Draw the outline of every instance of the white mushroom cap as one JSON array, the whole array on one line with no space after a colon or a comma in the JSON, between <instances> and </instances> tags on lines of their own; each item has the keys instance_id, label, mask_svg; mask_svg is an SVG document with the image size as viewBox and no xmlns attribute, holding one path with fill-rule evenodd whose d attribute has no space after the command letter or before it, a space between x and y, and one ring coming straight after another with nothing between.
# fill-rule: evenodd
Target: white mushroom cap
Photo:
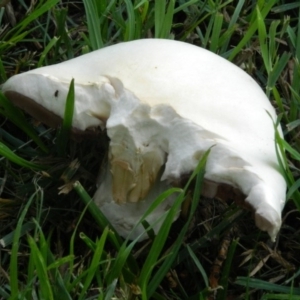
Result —
<instances>
[{"instance_id":1,"label":"white mushroom cap","mask_svg":"<svg viewBox=\"0 0 300 300\"><path fill-rule=\"evenodd\" d=\"M119 230L122 235L126 236L139 217L131 218L131 210L124 211L124 207L129 206L134 210L148 195L158 196L150 189L159 190L167 187L183 175L192 172L201 156L207 149L212 148L207 164L205 178L210 181L229 185L239 189L245 196L245 201L254 209L256 225L261 229L268 232L273 241L281 225L281 213L285 200L286 183L279 170L275 149L273 122L268 113L276 120L276 115L274 109L261 89L250 76L233 64L208 51L189 44L167 40L148 39L123 43L102 49L63 63L34 70L13 77L4 84L3 90L11 100L20 104L16 93L25 96L61 118L63 117L65 101L71 79L75 78L75 91L76 99L73 126L82 131L92 127L106 127L110 142L109 158L112 175L107 184L100 183L100 187L95 196L96 203L108 214L110 210L124 219L124 230ZM164 169L160 183L155 183L163 167ZM105 188L112 193L110 197L101 191ZM207 194L214 196L217 191L212 189Z\"/></svg>"}]
</instances>

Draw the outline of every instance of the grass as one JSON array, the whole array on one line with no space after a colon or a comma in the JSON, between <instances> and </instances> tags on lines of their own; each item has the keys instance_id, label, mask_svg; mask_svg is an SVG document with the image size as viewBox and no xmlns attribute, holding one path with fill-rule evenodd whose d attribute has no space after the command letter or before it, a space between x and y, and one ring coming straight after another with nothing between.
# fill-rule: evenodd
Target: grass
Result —
<instances>
[{"instance_id":1,"label":"grass","mask_svg":"<svg viewBox=\"0 0 300 300\"><path fill-rule=\"evenodd\" d=\"M91 200L95 187L94 179L106 151L105 135L80 144L67 138L72 118L74 92L71 84L64 124L59 133L48 129L42 124L33 122L28 116L16 110L0 93L0 299L202 299L296 299L300 299L299 220L300 198L299 190L300 182L299 170L300 150L299 130L300 50L300 2L284 0L254 1L247 0L225 1L174 0L166 1L93 0L75 1L41 0L29 6L25 1L16 0L9 7L0 7L0 84L13 75L36 67L53 64L122 41L151 37L176 39L199 45L212 51L239 65L256 80L265 91L278 112L286 141L277 138L282 157L288 167L284 174L288 184L287 203L283 213L283 225L276 244L269 244L267 235L256 229L250 214L238 208L235 204L206 199L199 196L205 162L205 156L194 173L195 188L174 189L167 191L152 204L150 211L170 193L177 193L179 206L186 197L191 198L191 208L187 214L171 225L176 207L171 209L160 232L156 235L148 227L149 240L142 243L121 239Z\"/></svg>"}]
</instances>

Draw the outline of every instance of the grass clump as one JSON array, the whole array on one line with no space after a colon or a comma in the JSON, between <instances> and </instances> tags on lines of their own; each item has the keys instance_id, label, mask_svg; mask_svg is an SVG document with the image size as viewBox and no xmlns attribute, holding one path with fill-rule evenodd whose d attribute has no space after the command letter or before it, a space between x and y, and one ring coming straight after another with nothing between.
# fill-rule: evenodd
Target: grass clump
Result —
<instances>
[{"instance_id":1,"label":"grass clump","mask_svg":"<svg viewBox=\"0 0 300 300\"><path fill-rule=\"evenodd\" d=\"M110 0L105 1L85 0L81 2L45 0L29 5L22 0L8 2L0 8L0 84L14 74L33 68L57 63L117 42L151 37L176 39L204 47L232 61L257 80L276 108L283 126L285 141L277 138L283 161L287 166L285 174L288 183L287 204L283 214L283 226L275 245L268 244L267 235L255 229L250 214L231 204L199 197L206 157L201 162L194 174L195 189L191 188L190 181L183 190L175 188L166 192L152 204L148 212L170 193L178 193L177 207L186 198L191 198L191 207L186 217L182 217L171 226L176 207L170 210L157 237L148 227L150 239L142 243L121 239L88 196L93 195L98 167L106 154L106 136L101 136L81 144L68 139L72 115L74 92L71 83L64 124L59 133L47 128L43 124L35 123L26 115L16 109L0 93L0 299L227 299L300 299L299 284L299 212L300 204L299 151L300 29L300 4L296 1L275 0L265 1L193 1L174 0L166 1L124 0L120 1Z\"/></svg>"}]
</instances>

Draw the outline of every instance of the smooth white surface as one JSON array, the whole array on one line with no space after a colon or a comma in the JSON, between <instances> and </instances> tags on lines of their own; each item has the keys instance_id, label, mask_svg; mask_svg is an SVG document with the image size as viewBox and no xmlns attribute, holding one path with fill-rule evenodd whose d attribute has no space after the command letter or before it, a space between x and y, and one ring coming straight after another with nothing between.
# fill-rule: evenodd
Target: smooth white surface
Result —
<instances>
[{"instance_id":1,"label":"smooth white surface","mask_svg":"<svg viewBox=\"0 0 300 300\"><path fill-rule=\"evenodd\" d=\"M13 90L30 97L58 115L63 116L65 100L71 79L75 78L76 105L73 126L83 130L89 127L106 125L108 134L111 140L110 149L110 159L112 175L112 195L117 202L135 202L145 198L152 186L161 167L166 163L162 180L168 183L186 173L191 172L204 151L213 146L207 165L205 177L210 180L235 186L248 196L246 200L252 205L256 212L256 226L268 232L273 240L281 225L281 211L284 205L286 184L278 170L278 165L275 151L274 132L272 121L267 112L276 120L275 111L261 89L250 76L236 66L222 58L206 50L185 43L168 40L147 39L124 43L105 48L63 63L34 70L11 78L3 87L4 91ZM96 201L100 206L107 205L107 197L96 196ZM58 89L58 98L54 95Z\"/></svg>"}]
</instances>

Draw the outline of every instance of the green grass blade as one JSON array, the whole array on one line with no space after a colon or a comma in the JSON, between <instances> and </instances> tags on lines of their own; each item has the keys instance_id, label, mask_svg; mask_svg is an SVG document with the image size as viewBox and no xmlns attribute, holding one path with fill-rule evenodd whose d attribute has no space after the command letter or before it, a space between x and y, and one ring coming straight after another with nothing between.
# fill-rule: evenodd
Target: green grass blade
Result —
<instances>
[{"instance_id":1,"label":"green grass blade","mask_svg":"<svg viewBox=\"0 0 300 300\"><path fill-rule=\"evenodd\" d=\"M111 242L115 249L118 251L123 243L123 239L119 236L117 232L109 222L98 207L97 206L92 199L87 193L79 182L75 182L73 186L75 190L80 197L81 199L87 207L90 213L99 226L104 230L107 226L108 227L110 228L107 239ZM137 264L136 261L131 254L128 258L128 264L130 265L130 269L133 273L137 273L139 269Z\"/></svg>"},{"instance_id":2,"label":"green grass blade","mask_svg":"<svg viewBox=\"0 0 300 300\"><path fill-rule=\"evenodd\" d=\"M49 151L48 149L36 133L32 126L27 122L23 113L18 109L0 92L0 114L7 118L17 126L25 133L40 147L43 152L48 153Z\"/></svg>"},{"instance_id":3,"label":"green grass blade","mask_svg":"<svg viewBox=\"0 0 300 300\"><path fill-rule=\"evenodd\" d=\"M142 290L143 299L151 298L147 294L148 282L154 267L156 266L159 256L162 250L169 233L172 223L184 199L184 195L182 193L176 200L172 207L170 209L157 235L152 245L149 253L143 265L139 279L139 284Z\"/></svg>"},{"instance_id":4,"label":"green grass blade","mask_svg":"<svg viewBox=\"0 0 300 300\"><path fill-rule=\"evenodd\" d=\"M300 178L298 179L292 184L288 190L286 197L286 199L290 199L293 198L294 194L298 192L300 189Z\"/></svg>"},{"instance_id":5,"label":"green grass blade","mask_svg":"<svg viewBox=\"0 0 300 300\"><path fill-rule=\"evenodd\" d=\"M2 59L1 58L0 56L0 82L3 82L7 80L7 76L5 70Z\"/></svg>"},{"instance_id":6,"label":"green grass blade","mask_svg":"<svg viewBox=\"0 0 300 300\"><path fill-rule=\"evenodd\" d=\"M104 300L109 300L113 299L113 296L117 286L118 280L119 279L115 279L107 288L106 290L106 294Z\"/></svg>"},{"instance_id":7,"label":"green grass blade","mask_svg":"<svg viewBox=\"0 0 300 300\"><path fill-rule=\"evenodd\" d=\"M72 42L70 36L70 34L67 29L66 24L67 22L68 24L68 12L67 8L60 8L54 10L54 17L55 15L57 29L56 34L59 38L53 37L57 39L55 43L53 41L53 39L49 42L48 47L52 42L55 47L55 51L53 59L56 61L61 59L59 58L62 54L63 48L64 50L64 54L65 52L68 59L74 58L75 54L75 49L72 48Z\"/></svg>"},{"instance_id":8,"label":"green grass blade","mask_svg":"<svg viewBox=\"0 0 300 300\"><path fill-rule=\"evenodd\" d=\"M155 38L160 38L161 36L161 30L163 22L164 17L164 13L166 5L166 1L164 0L160 0L162 1L155 1Z\"/></svg>"},{"instance_id":9,"label":"green grass blade","mask_svg":"<svg viewBox=\"0 0 300 300\"><path fill-rule=\"evenodd\" d=\"M300 153L292 147L291 147L289 143L288 143L284 140L282 138L282 143L286 151L288 151L292 156L294 160L300 161Z\"/></svg>"},{"instance_id":10,"label":"green grass blade","mask_svg":"<svg viewBox=\"0 0 300 300\"><path fill-rule=\"evenodd\" d=\"M111 284L113 283L115 279L119 278L123 271L125 267L124 267L126 263L128 258L131 254L132 250L134 246L137 242L137 238L136 240L132 242L127 246L125 242L124 242L120 248L117 256L113 265L113 266L109 272L106 279L109 284ZM124 277L127 275L125 274L124 273L125 276Z\"/></svg>"},{"instance_id":11,"label":"green grass blade","mask_svg":"<svg viewBox=\"0 0 300 300\"><path fill-rule=\"evenodd\" d=\"M46 263L45 258L34 240L31 236L28 236L28 242L32 253L35 266L38 278L39 278L39 287L41 294L42 299L45 299L54 300L53 293L47 271L47 267Z\"/></svg>"},{"instance_id":12,"label":"green grass blade","mask_svg":"<svg viewBox=\"0 0 300 300\"><path fill-rule=\"evenodd\" d=\"M101 48L104 46L103 41L101 35L100 27L100 23L98 14L97 7L95 0L83 0L87 21L90 45L93 51Z\"/></svg>"},{"instance_id":13,"label":"green grass blade","mask_svg":"<svg viewBox=\"0 0 300 300\"><path fill-rule=\"evenodd\" d=\"M227 32L231 32L229 36L228 34L226 39L224 39L224 44L223 44L220 52L221 54L227 51L229 43L231 37L234 32L234 28L238 25L238 18L239 18L243 7L245 2L245 0L239 0L236 6L233 14L231 17L228 27ZM224 35L226 34L225 32ZM222 37L223 39L223 36Z\"/></svg>"},{"instance_id":14,"label":"green grass blade","mask_svg":"<svg viewBox=\"0 0 300 300\"><path fill-rule=\"evenodd\" d=\"M300 126L300 119L298 119L296 120L291 122L287 124L286 125L288 131L291 131L295 129Z\"/></svg>"},{"instance_id":15,"label":"green grass blade","mask_svg":"<svg viewBox=\"0 0 300 300\"><path fill-rule=\"evenodd\" d=\"M272 8L272 13L281 13L285 12L289 10L294 10L292 9L299 8L300 6L300 2L296 1L292 3L287 3L280 5L277 6Z\"/></svg>"},{"instance_id":16,"label":"green grass blade","mask_svg":"<svg viewBox=\"0 0 300 300\"><path fill-rule=\"evenodd\" d=\"M261 299L262 300L300 300L300 296L298 296L292 295L291 293L289 294L264 294Z\"/></svg>"},{"instance_id":17,"label":"green grass blade","mask_svg":"<svg viewBox=\"0 0 300 300\"><path fill-rule=\"evenodd\" d=\"M268 85L272 90L274 86L275 86L279 78L282 74L283 71L286 67L288 62L289 62L291 55L291 53L284 52L280 57L279 59L273 67L273 68L270 73L268 79Z\"/></svg>"},{"instance_id":18,"label":"green grass blade","mask_svg":"<svg viewBox=\"0 0 300 300\"><path fill-rule=\"evenodd\" d=\"M73 186L75 190L80 197L86 206L87 205L89 211L97 223L102 229L103 230L108 226L109 226L111 230L108 234L108 238L113 244L117 251L118 250L123 242L122 238L118 235L116 231L112 226L107 219L93 201L92 199L87 193L79 182L75 182Z\"/></svg>"},{"instance_id":19,"label":"green grass blade","mask_svg":"<svg viewBox=\"0 0 300 300\"><path fill-rule=\"evenodd\" d=\"M26 215L32 203L35 199L36 196L39 191L39 189L38 191L30 197L23 210L22 211L17 224L14 235L13 239L13 243L11 252L10 269L9 273L10 277L10 281L11 295L10 299L17 299L19 292L19 288L18 283L19 285L18 270L18 257L19 241L22 231L22 226Z\"/></svg>"},{"instance_id":20,"label":"green grass blade","mask_svg":"<svg viewBox=\"0 0 300 300\"><path fill-rule=\"evenodd\" d=\"M74 260L74 255L68 255L66 256L58 259L54 259L52 263L51 263L47 266L47 270L49 271L53 269L57 269L66 264L69 264L70 261Z\"/></svg>"},{"instance_id":21,"label":"green grass blade","mask_svg":"<svg viewBox=\"0 0 300 300\"><path fill-rule=\"evenodd\" d=\"M124 0L126 4L127 19L126 24L126 28L124 37L124 41L129 41L134 39L135 35L135 25L136 23L134 9L133 4L131 0Z\"/></svg>"},{"instance_id":22,"label":"green grass blade","mask_svg":"<svg viewBox=\"0 0 300 300\"><path fill-rule=\"evenodd\" d=\"M284 284L287 284L293 281L298 277L299 277L300 273L300 267L289 279L285 280Z\"/></svg>"},{"instance_id":23,"label":"green grass blade","mask_svg":"<svg viewBox=\"0 0 300 300\"><path fill-rule=\"evenodd\" d=\"M54 36L45 48L41 55L37 65L37 67L39 67L43 66L43 63L46 57L50 50L54 47L57 42L58 42L59 38L55 37Z\"/></svg>"},{"instance_id":24,"label":"green grass blade","mask_svg":"<svg viewBox=\"0 0 300 300\"><path fill-rule=\"evenodd\" d=\"M22 20L14 30L18 30L13 34L16 35L17 35L26 27L32 22L34 21L40 16L47 12L59 2L59 0L48 0L38 8L32 12L23 20Z\"/></svg>"},{"instance_id":25,"label":"green grass blade","mask_svg":"<svg viewBox=\"0 0 300 300\"><path fill-rule=\"evenodd\" d=\"M298 16L297 32L295 35L296 38L295 43L295 47L296 47L295 51L294 60L295 62L293 72L293 79L291 87L292 92L293 91L291 99L291 103L289 113L289 121L293 121L297 119L299 114L299 102L297 99L297 95L299 98L300 86L299 84L300 80L300 71L299 73L300 67L300 63L299 65L300 59L300 19ZM299 16L300 14L300 10L299 8L298 15Z\"/></svg>"},{"instance_id":26,"label":"green grass blade","mask_svg":"<svg viewBox=\"0 0 300 300\"><path fill-rule=\"evenodd\" d=\"M85 207L82 212L76 225L70 240L70 248L69 253L70 255L75 257L75 238L76 238L79 225L81 222L88 208L88 204L86 204ZM72 260L70 260L69 269L70 271L66 277L65 275L64 281L69 288L71 286L70 282L71 282L73 267L74 269L74 263L75 263L74 259ZM94 250L96 248L95 246ZM81 239L81 236L80 237Z\"/></svg>"},{"instance_id":27,"label":"green grass blade","mask_svg":"<svg viewBox=\"0 0 300 300\"><path fill-rule=\"evenodd\" d=\"M273 95L279 110L280 114L284 115L283 116L284 121L288 123L289 122L288 119L287 113L285 111L284 105L281 97L277 88L276 87L275 85L272 90Z\"/></svg>"},{"instance_id":28,"label":"green grass blade","mask_svg":"<svg viewBox=\"0 0 300 300\"><path fill-rule=\"evenodd\" d=\"M90 249L94 252L95 252L96 248L96 243L86 235L82 232L81 233L80 231L79 236ZM106 229L107 228L103 229L106 230Z\"/></svg>"},{"instance_id":29,"label":"green grass blade","mask_svg":"<svg viewBox=\"0 0 300 300\"><path fill-rule=\"evenodd\" d=\"M64 117L61 129L58 131L57 138L57 150L59 155L62 156L66 156L67 151L67 143L68 143L71 130L74 111L75 101L75 94L74 79L72 79L70 83L70 85L66 101L64 116Z\"/></svg>"},{"instance_id":30,"label":"green grass blade","mask_svg":"<svg viewBox=\"0 0 300 300\"><path fill-rule=\"evenodd\" d=\"M15 230L10 233L6 235L0 239L0 246L4 248L12 244L13 242L14 237L16 233L16 231ZM36 227L35 223L30 221L24 224L22 224L22 226L18 234L19 234L19 237L21 237L25 235L27 233L32 230Z\"/></svg>"},{"instance_id":31,"label":"green grass blade","mask_svg":"<svg viewBox=\"0 0 300 300\"><path fill-rule=\"evenodd\" d=\"M5 145L4 144L0 142L0 156L2 156L4 157L10 161L22 167L23 167L34 170L44 170L48 168L47 166L34 163L28 161L17 155Z\"/></svg>"},{"instance_id":32,"label":"green grass blade","mask_svg":"<svg viewBox=\"0 0 300 300\"><path fill-rule=\"evenodd\" d=\"M178 4L181 4L174 10L174 14L179 12L185 9L194 4L196 4L200 1L198 0L191 0L187 1L184 1Z\"/></svg>"},{"instance_id":33,"label":"green grass blade","mask_svg":"<svg viewBox=\"0 0 300 300\"><path fill-rule=\"evenodd\" d=\"M203 41L203 46L204 48L208 48L209 46L210 37L212 36L212 31L214 23L214 19L210 17L208 25L205 31L204 41L203 39L202 43Z\"/></svg>"},{"instance_id":34,"label":"green grass blade","mask_svg":"<svg viewBox=\"0 0 300 300\"><path fill-rule=\"evenodd\" d=\"M259 36L260 48L261 53L264 63L265 68L268 74L270 73L271 69L271 61L269 56L269 52L267 42L267 34L265 25L264 20L259 9L258 4L256 7L257 20L257 24Z\"/></svg>"},{"instance_id":35,"label":"green grass blade","mask_svg":"<svg viewBox=\"0 0 300 300\"><path fill-rule=\"evenodd\" d=\"M289 189L290 188L291 188L295 182L295 180L293 174L289 168L288 166L287 158L285 152L285 150L290 151L297 157L298 157L299 153L293 149L290 145L283 140L278 131L277 124L274 124L275 132L275 139L276 143L275 148L280 170L285 179ZM300 192L299 190L295 190L291 196L293 196L292 198L298 210L300 211Z\"/></svg>"},{"instance_id":36,"label":"green grass blade","mask_svg":"<svg viewBox=\"0 0 300 300\"><path fill-rule=\"evenodd\" d=\"M223 287L223 288L218 291L217 300L227 299L226 298L226 297L228 294L228 287L229 283L228 279L230 275L230 271L233 266L232 264L237 245L238 245L238 240L233 240L230 245L228 250L226 260L224 265L219 283L219 285Z\"/></svg>"},{"instance_id":37,"label":"green grass blade","mask_svg":"<svg viewBox=\"0 0 300 300\"><path fill-rule=\"evenodd\" d=\"M172 23L174 12L175 1L173 0L169 1L169 2L168 6L166 0L162 0L160 1L155 1L155 9L154 7L155 15L155 38L168 38L169 36L172 25Z\"/></svg>"},{"instance_id":38,"label":"green grass blade","mask_svg":"<svg viewBox=\"0 0 300 300\"><path fill-rule=\"evenodd\" d=\"M212 31L210 47L210 50L215 53L216 53L219 46L220 39L222 27L223 21L223 15L219 13L216 13L214 17L214 23Z\"/></svg>"},{"instance_id":39,"label":"green grass blade","mask_svg":"<svg viewBox=\"0 0 300 300\"><path fill-rule=\"evenodd\" d=\"M0 286L0 295L2 298L3 299L9 299L10 295Z\"/></svg>"},{"instance_id":40,"label":"green grass blade","mask_svg":"<svg viewBox=\"0 0 300 300\"><path fill-rule=\"evenodd\" d=\"M3 141L13 152L18 152L19 154L20 155L30 157L34 157L39 153L33 147L29 146L30 141L29 140L26 144L25 142L17 138L13 135L9 133L9 132L5 130L0 128L0 135Z\"/></svg>"},{"instance_id":41,"label":"green grass blade","mask_svg":"<svg viewBox=\"0 0 300 300\"><path fill-rule=\"evenodd\" d=\"M208 277L205 271L205 270L197 257L193 251L190 247L191 246L187 245L187 249L191 257L194 262L196 267L197 267L201 274L204 281L206 287L208 288L209 286Z\"/></svg>"},{"instance_id":42,"label":"green grass blade","mask_svg":"<svg viewBox=\"0 0 300 300\"><path fill-rule=\"evenodd\" d=\"M278 45L276 41L277 35L277 29L281 22L279 20L277 21L273 21L269 29L269 52L270 58L273 62L276 58L278 47Z\"/></svg>"},{"instance_id":43,"label":"green grass blade","mask_svg":"<svg viewBox=\"0 0 300 300\"><path fill-rule=\"evenodd\" d=\"M96 272L98 271L99 267L99 263L101 259L109 230L107 226L101 235L101 239L96 242L96 246L92 260L90 265L88 269L87 275L83 283L83 288L80 294L78 299L81 300L85 298L86 294L87 291L91 284Z\"/></svg>"},{"instance_id":44,"label":"green grass blade","mask_svg":"<svg viewBox=\"0 0 300 300\"><path fill-rule=\"evenodd\" d=\"M278 285L279 284L272 283L262 280L253 278L243 277L237 277L237 279L234 283L245 287L249 287L261 290L275 292L283 293L293 295L300 295L300 288L291 287Z\"/></svg>"},{"instance_id":45,"label":"green grass blade","mask_svg":"<svg viewBox=\"0 0 300 300\"><path fill-rule=\"evenodd\" d=\"M229 59L231 62L234 58L242 49L253 36L257 29L258 24L254 21L250 26L248 30L244 35L244 36L237 46L234 48L229 57ZM271 0L267 2L266 1L265 5L261 11L261 17L263 20L270 11L276 2L276 0ZM255 17L254 20L256 20Z\"/></svg>"},{"instance_id":46,"label":"green grass blade","mask_svg":"<svg viewBox=\"0 0 300 300\"><path fill-rule=\"evenodd\" d=\"M172 27L173 16L174 14L175 0L170 0L167 9L167 11L163 20L163 22L161 32L161 37L164 38L169 38Z\"/></svg>"}]
</instances>

